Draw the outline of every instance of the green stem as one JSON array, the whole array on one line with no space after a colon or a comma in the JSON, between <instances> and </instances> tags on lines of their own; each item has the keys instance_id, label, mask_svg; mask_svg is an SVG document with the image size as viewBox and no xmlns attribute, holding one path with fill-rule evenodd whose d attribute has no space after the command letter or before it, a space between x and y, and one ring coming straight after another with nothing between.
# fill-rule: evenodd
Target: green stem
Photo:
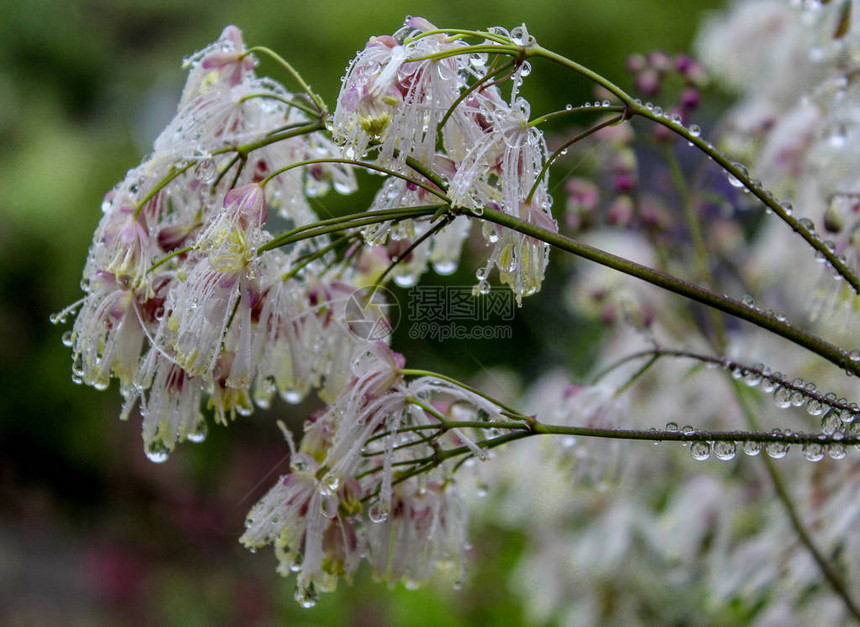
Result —
<instances>
[{"instance_id":1,"label":"green stem","mask_svg":"<svg viewBox=\"0 0 860 627\"><path fill-rule=\"evenodd\" d=\"M246 50L245 55L256 52L260 52L269 56L285 68L293 77L318 108L318 113L323 113L327 112L327 108L322 98L313 91L294 67L282 57L270 49L264 46L255 46Z\"/></svg>"},{"instance_id":2,"label":"green stem","mask_svg":"<svg viewBox=\"0 0 860 627\"><path fill-rule=\"evenodd\" d=\"M509 45L511 43L509 39L496 34L483 31L479 31L459 29L447 29L443 28L425 32L408 39L406 43L409 43L427 37L440 34L472 37L478 37L505 45Z\"/></svg>"},{"instance_id":3,"label":"green stem","mask_svg":"<svg viewBox=\"0 0 860 627\"><path fill-rule=\"evenodd\" d=\"M562 65L580 74L603 87L613 94L629 107L634 103L634 99L622 89L607 79L582 65L539 45L533 45L524 50L527 57L535 56L542 57Z\"/></svg>"},{"instance_id":4,"label":"green stem","mask_svg":"<svg viewBox=\"0 0 860 627\"><path fill-rule=\"evenodd\" d=\"M428 377L436 379L452 384L480 397L501 408L504 412L508 414L530 422L533 418L523 416L516 410L504 404L492 397L458 380L436 372L418 369L404 369L400 371L402 375L409 376Z\"/></svg>"},{"instance_id":5,"label":"green stem","mask_svg":"<svg viewBox=\"0 0 860 627\"><path fill-rule=\"evenodd\" d=\"M319 112L302 103L286 98L276 94L266 93L258 93L256 94L252 94L242 97L239 102L243 103L248 100L257 98L277 100L289 106L300 110L313 117L319 117Z\"/></svg>"},{"instance_id":6,"label":"green stem","mask_svg":"<svg viewBox=\"0 0 860 627\"><path fill-rule=\"evenodd\" d=\"M712 145L697 135L691 134L689 130L679 123L657 114L640 104L634 103L631 107L631 114L646 118L664 126L683 138L706 154L746 188L752 194L781 219L789 225L791 229L803 238L836 272L840 276L848 282L856 293L860 295L860 278L848 267L847 262L842 260L824 244L824 242L806 228L775 199L772 193L765 189L760 182L752 179L745 169L732 162Z\"/></svg>"},{"instance_id":7,"label":"green stem","mask_svg":"<svg viewBox=\"0 0 860 627\"><path fill-rule=\"evenodd\" d=\"M614 105L610 106L591 107L581 106L566 108L562 110L552 112L536 118L529 122L529 127L536 127L548 121L556 118L574 114L585 113L604 113L608 112L623 113L627 112L627 107Z\"/></svg>"},{"instance_id":8,"label":"green stem","mask_svg":"<svg viewBox=\"0 0 860 627\"><path fill-rule=\"evenodd\" d=\"M450 222L451 216L447 216L430 228L413 242L409 246L405 251L398 255L396 259L389 264L385 270L375 282L374 294L378 287L382 285L387 277L394 268L408 257L416 248L443 228Z\"/></svg>"},{"instance_id":9,"label":"green stem","mask_svg":"<svg viewBox=\"0 0 860 627\"><path fill-rule=\"evenodd\" d=\"M526 56L536 56L546 58L578 73L608 90L621 100L628 107L628 116L637 115L662 125L677 134L709 156L785 222L822 256L833 269L850 284L856 293L860 294L860 278L832 251L827 248L823 242L807 229L776 200L771 193L764 189L759 182L755 181L745 172L709 143L691 132L681 124L654 112L634 99L631 95L601 75L565 57L535 44L525 49Z\"/></svg>"},{"instance_id":10,"label":"green stem","mask_svg":"<svg viewBox=\"0 0 860 627\"><path fill-rule=\"evenodd\" d=\"M265 178L261 183L263 187L271 180L277 176L293 169L315 164L326 164L337 163L350 165L380 172L406 181L418 186L427 191L435 195L445 202L450 202L448 198L437 189L417 180L387 168L373 164L357 160L347 159L325 158L323 159L314 159L296 162L290 165L275 171Z\"/></svg>"},{"instance_id":11,"label":"green stem","mask_svg":"<svg viewBox=\"0 0 860 627\"><path fill-rule=\"evenodd\" d=\"M316 122L281 134L269 136L260 140L246 144L223 148L212 154L219 154L232 152L236 152L243 156L246 156L255 150L280 141L326 129L323 122Z\"/></svg>"},{"instance_id":12,"label":"green stem","mask_svg":"<svg viewBox=\"0 0 860 627\"><path fill-rule=\"evenodd\" d=\"M172 181L185 172L197 163L195 159L180 168L174 168L169 174L164 177L150 190L138 204L133 215L135 220L144 206Z\"/></svg>"},{"instance_id":13,"label":"green stem","mask_svg":"<svg viewBox=\"0 0 860 627\"><path fill-rule=\"evenodd\" d=\"M147 273L151 272L157 268L171 259L182 254L190 252L194 250L194 246L190 246L174 251L155 262L151 265L147 271Z\"/></svg>"},{"instance_id":14,"label":"green stem","mask_svg":"<svg viewBox=\"0 0 860 627\"><path fill-rule=\"evenodd\" d=\"M624 115L619 115L601 122L576 135L557 149L545 162L527 196L525 202L530 203L535 192L539 186L545 174L554 161L572 145L604 128L617 124L624 120Z\"/></svg>"},{"instance_id":15,"label":"green stem","mask_svg":"<svg viewBox=\"0 0 860 627\"><path fill-rule=\"evenodd\" d=\"M671 145L665 145L665 159L669 165L673 181L692 240L694 251L695 266L700 279L710 288L714 289L715 285L708 261L708 253L699 218L680 165ZM707 310L716 336L715 345L718 350L723 351L727 344L723 320L719 313L711 308Z\"/></svg>"},{"instance_id":16,"label":"green stem","mask_svg":"<svg viewBox=\"0 0 860 627\"><path fill-rule=\"evenodd\" d=\"M860 375L860 362L853 361L845 350L788 323L749 307L738 301L637 263L576 241L558 233L530 224L518 218L494 209L485 208L479 218L507 227L576 255L640 279L724 312L774 333L820 356L853 374Z\"/></svg>"},{"instance_id":17,"label":"green stem","mask_svg":"<svg viewBox=\"0 0 860 627\"><path fill-rule=\"evenodd\" d=\"M710 356L686 350L659 348L655 348L630 354L618 360L599 372L592 378L591 383L595 384L612 371L632 361L649 357L649 363L655 358L668 357L692 359L702 363L716 366L731 373L736 372L742 373L742 377L752 374L762 380L770 380L779 386L801 394L808 399L814 400L825 406L844 411L851 412L860 419L860 408L856 404L843 399L830 398L817 390L807 390L804 384L795 383L793 379L778 373L774 373L762 365L751 365L724 358Z\"/></svg>"},{"instance_id":18,"label":"green stem","mask_svg":"<svg viewBox=\"0 0 860 627\"><path fill-rule=\"evenodd\" d=\"M279 235L257 249L258 254L298 241L329 233L392 220L396 220L434 215L441 208L446 208L446 204L392 209L367 212L332 218L295 228Z\"/></svg>"},{"instance_id":19,"label":"green stem","mask_svg":"<svg viewBox=\"0 0 860 627\"><path fill-rule=\"evenodd\" d=\"M785 482L775 463L769 457L763 456L764 463L773 484L775 492L800 540L812 556L822 574L830 586L843 602L847 609L856 621L860 622L860 606L852 597L845 583L838 572L825 557L806 528L794 504ZM736 396L740 406L752 428L757 428L757 421L753 412L743 395L743 389L734 381Z\"/></svg>"}]
</instances>

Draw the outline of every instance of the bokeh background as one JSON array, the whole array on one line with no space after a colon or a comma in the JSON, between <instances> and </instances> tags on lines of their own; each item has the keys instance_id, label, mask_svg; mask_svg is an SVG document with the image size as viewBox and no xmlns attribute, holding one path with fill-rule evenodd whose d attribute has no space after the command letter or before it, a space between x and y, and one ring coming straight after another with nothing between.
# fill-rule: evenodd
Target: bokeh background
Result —
<instances>
[{"instance_id":1,"label":"bokeh background","mask_svg":"<svg viewBox=\"0 0 860 627\"><path fill-rule=\"evenodd\" d=\"M715 0L643 0L448 2L386 0L328 2L63 0L0 1L0 390L0 625L518 625L526 621L511 591L510 573L522 545L522 530L501 529L486 520L474 529L473 569L459 591L447 583L410 592L399 586L390 591L362 571L355 585L324 596L314 610L301 610L292 599L293 580L278 577L270 551L253 555L237 544L246 512L286 467L286 448L273 422L278 418L299 425L311 407L278 405L226 428L213 428L204 444L184 444L165 464L155 465L143 456L138 417L120 423L118 390L100 393L71 383L69 351L59 342L63 329L49 325L49 316L80 297L79 278L103 194L146 154L162 126L171 118L185 77L180 60L215 39L227 23L239 25L249 45L264 44L286 56L333 107L345 65L370 35L394 32L407 14L422 15L438 25L474 28L525 23L541 43L629 85L623 62L630 53L661 49L671 53L687 50L702 18L722 3ZM487 367L507 367L528 378L557 361L575 370L587 360L590 331L556 315L550 290L520 311L513 343L438 344L394 338L414 367L431 367L466 378ZM526 86L534 114L591 97L590 87L543 63L535 68ZM322 199L337 209L359 210L366 196ZM534 330L554 332L552 350L535 349ZM258 70L287 82L276 65L264 60Z\"/></svg>"}]
</instances>

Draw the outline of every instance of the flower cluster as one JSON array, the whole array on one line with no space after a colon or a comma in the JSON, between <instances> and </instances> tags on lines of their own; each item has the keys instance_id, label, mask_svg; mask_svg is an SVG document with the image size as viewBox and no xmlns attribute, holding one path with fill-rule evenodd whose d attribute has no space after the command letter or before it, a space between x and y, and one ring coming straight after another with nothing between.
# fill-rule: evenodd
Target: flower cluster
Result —
<instances>
[{"instance_id":1,"label":"flower cluster","mask_svg":"<svg viewBox=\"0 0 860 627\"><path fill-rule=\"evenodd\" d=\"M423 18L412 18L393 36L373 37L354 60L343 83L333 121L333 136L349 156L362 157L405 174L429 171L444 187L453 206L480 214L484 208L495 208L544 229L557 232L557 225L550 212L552 200L547 191L547 176L543 169L548 155L542 133L529 124L530 104L517 94L520 83L530 70L528 62L518 62L508 68L513 87L507 100L493 78L499 71L488 73L487 52L469 53L464 40L441 32ZM501 281L511 287L519 301L540 289L549 253L548 244L499 228L485 231L485 240L493 248L485 269L478 270L477 294L489 290L488 273L496 267ZM456 220L437 233L431 233L403 275L402 284L414 283L430 260L443 274L455 271L466 223ZM390 182L380 192L374 207L415 206L434 200L424 190L406 188L402 182ZM496 36L528 46L533 41L524 25L511 32L495 28ZM405 238L399 230L390 237L408 246L427 230L407 229ZM385 227L374 228L374 242L384 242ZM484 41L487 46L499 45L497 39Z\"/></svg>"},{"instance_id":2,"label":"flower cluster","mask_svg":"<svg viewBox=\"0 0 860 627\"><path fill-rule=\"evenodd\" d=\"M428 376L406 383L403 376L404 358L380 343L370 345L355 358L352 380L326 410L309 418L298 451L286 431L291 450L291 473L282 477L250 512L241 542L251 549L273 543L282 573L299 572L295 599L306 607L315 604L319 592L333 591L340 577L350 578L364 556L376 574L393 583L402 580L409 585L418 584L440 569L450 569L458 580L462 577L467 546L467 515L456 484L451 479L452 463L437 461L434 454L442 445L465 446L478 456L484 453L462 430L448 426L451 421L468 416L486 421L488 426L501 415L501 408L473 393ZM399 469L422 468L421 475Z\"/></svg>"},{"instance_id":3,"label":"flower cluster","mask_svg":"<svg viewBox=\"0 0 860 627\"><path fill-rule=\"evenodd\" d=\"M535 435L562 436L541 449L521 447L518 459L492 473L506 519L537 530L522 565L535 619L631 623L652 613L655 573L762 617L820 596L830 615L859 614L804 528L774 466L717 477L688 472L689 455L630 456L621 439L679 442L697 461L734 459L738 452L780 460L797 442L805 460L843 459L849 444L860 444L860 409L848 399L857 391L830 371L860 374L860 349L848 350L787 321L786 315L728 295L750 286L797 317L795 282L806 279L785 236L815 251L847 281L814 296L818 312L843 307L848 340L856 326L860 220L856 146L856 35L847 2L809 3L791 8L759 0L712 24L702 40L703 62L656 53L629 61L639 90L657 96L670 76L682 80L677 106L645 105L606 79L537 45L525 26L481 32L437 28L424 18L410 18L395 34L372 37L349 66L333 114L290 65L265 48L247 48L235 26L186 61L190 73L176 114L144 162L108 193L83 273L84 298L57 317L78 313L64 340L72 348L74 380L102 389L117 379L126 418L139 409L146 454L162 462L180 441L204 439L209 415L221 425L281 398L294 405L315 391L324 406L305 420L300 442L281 424L290 452L290 469L249 512L241 542L251 550L273 545L281 574L297 573L296 601L308 608L366 561L376 577L413 586L446 569L461 580L468 550L466 501L455 473L500 446ZM518 302L542 289L550 244L600 264L575 271L558 306L595 329L589 382L573 385L565 376L538 381L523 402L537 413L529 416L445 375L412 369L381 337L391 332L381 285L414 286L430 266L441 276L456 272L473 222L489 252L477 264L474 298L487 294L494 274ZM845 532L860 520L860 507L838 508L857 487L857 465L844 464L829 476L805 470L791 494L834 556ZM597 83L601 100L534 118L520 87L541 55ZM733 158L751 158L764 184L708 143L688 118L697 107L704 70L730 77L744 99L728 119L724 142ZM568 180L567 226L577 231L577 241L559 234L548 186L548 166L584 139L597 175ZM352 192L358 166L386 176L368 210L325 219L315 215L307 200L329 191ZM539 125L559 117L597 115L598 121L550 153ZM783 523L758 527L731 514L744 505L770 519L772 483L789 515ZM660 170L626 121L636 116L656 123L655 138L668 167ZM256 73L256 54L270 54L300 84L300 94ZM748 397L772 394L778 409L805 408L768 433L759 429L768 413ZM740 218L741 187L778 214L786 224ZM731 176L713 177L706 159L687 182L687 144L702 151ZM536 356L555 359L567 331L553 329L552 337L531 347ZM743 35L756 40L741 69L724 52L745 46ZM854 537L840 563L848 574L860 572ZM791 376L740 359L753 353L778 362ZM801 205L802 221L765 189L765 184ZM678 606L673 622L691 622L696 610ZM817 216L832 240L820 241L810 219ZM789 580L794 587L769 596L767 586ZM569 588L589 599L571 609ZM679 304L670 290L709 308ZM524 467L542 488L521 484ZM795 533L802 542L785 549L786 533ZM615 585L618 604L600 602ZM776 61L765 59L776 42L782 51ZM623 574L622 561L645 565ZM821 593L824 578L838 595ZM601 449L586 438L609 439ZM749 321L765 334L734 323ZM787 342L808 350L788 353Z\"/></svg>"},{"instance_id":4,"label":"flower cluster","mask_svg":"<svg viewBox=\"0 0 860 627\"><path fill-rule=\"evenodd\" d=\"M73 350L75 378L103 390L116 377L125 400L124 417L139 403L143 421L144 446L150 458L162 461L179 440L202 438L207 427L201 411L205 396L219 423L253 411L253 401L267 407L276 391L293 403L322 379L336 381L343 366L338 358L350 334L337 326L351 288L316 271L321 261L303 265L304 257L326 243L257 255L258 248L272 238L266 227L271 208L298 226L313 221L306 197L333 183L342 192L355 188L352 171L335 163L307 173L304 178L285 175L261 185L265 177L288 163L340 154L320 133L277 138L280 128L314 127L305 102L273 81L254 76L254 58L247 53L237 28L228 27L218 41L189 59L189 77L175 118L155 143L155 152L106 195L82 281L87 296L60 317L79 307L73 330L65 338ZM236 147L259 145L250 155Z\"/></svg>"}]
</instances>

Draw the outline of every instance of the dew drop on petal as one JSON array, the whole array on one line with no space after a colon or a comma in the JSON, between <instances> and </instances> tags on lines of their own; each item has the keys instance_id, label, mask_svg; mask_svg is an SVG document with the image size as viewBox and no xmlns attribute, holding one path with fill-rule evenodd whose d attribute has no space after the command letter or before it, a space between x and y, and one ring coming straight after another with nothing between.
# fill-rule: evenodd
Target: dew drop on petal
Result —
<instances>
[{"instance_id":1,"label":"dew drop on petal","mask_svg":"<svg viewBox=\"0 0 860 627\"><path fill-rule=\"evenodd\" d=\"M368 515L371 521L375 523L380 523L384 522L388 519L390 512L390 502L380 499L372 504L368 512Z\"/></svg>"},{"instance_id":2,"label":"dew drop on petal","mask_svg":"<svg viewBox=\"0 0 860 627\"><path fill-rule=\"evenodd\" d=\"M160 440L155 440L146 447L145 452L146 455L149 460L155 463L161 463L167 460L169 453L168 447Z\"/></svg>"}]
</instances>

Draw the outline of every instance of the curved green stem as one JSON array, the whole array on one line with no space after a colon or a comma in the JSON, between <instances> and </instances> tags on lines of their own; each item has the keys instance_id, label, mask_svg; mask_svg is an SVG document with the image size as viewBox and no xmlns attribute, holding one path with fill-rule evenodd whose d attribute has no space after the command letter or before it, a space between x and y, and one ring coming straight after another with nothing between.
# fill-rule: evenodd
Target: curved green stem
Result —
<instances>
[{"instance_id":1,"label":"curved green stem","mask_svg":"<svg viewBox=\"0 0 860 627\"><path fill-rule=\"evenodd\" d=\"M179 168L174 167L171 172L160 180L143 198L138 204L133 215L135 220L144 206L172 181L196 164L197 160L191 160L186 164Z\"/></svg>"},{"instance_id":2,"label":"curved green stem","mask_svg":"<svg viewBox=\"0 0 860 627\"><path fill-rule=\"evenodd\" d=\"M445 202L450 202L448 198L437 189L422 182L387 168L373 164L357 160L347 159L325 158L321 159L314 159L296 162L290 165L273 172L261 182L261 186L265 186L268 182L279 175L296 168L317 164L330 164L335 163L351 165L380 172L406 181L420 187L438 197Z\"/></svg>"},{"instance_id":3,"label":"curved green stem","mask_svg":"<svg viewBox=\"0 0 860 627\"><path fill-rule=\"evenodd\" d=\"M804 384L795 383L795 379L774 372L762 365L751 365L724 358L706 355L687 350L662 348L658 347L653 349L635 352L619 359L600 371L592 378L591 383L595 384L611 372L632 361L648 358L648 365L652 364L654 359L665 357L682 358L691 359L706 364L720 368L731 373L739 373L740 378L752 375L760 381L769 380L778 386L803 395L806 399L814 400L825 406L852 413L860 419L860 406L844 399L831 398L816 390L808 390Z\"/></svg>"},{"instance_id":4,"label":"curved green stem","mask_svg":"<svg viewBox=\"0 0 860 627\"><path fill-rule=\"evenodd\" d=\"M582 140L604 128L620 123L625 119L623 114L608 119L596 124L575 136L560 146L545 162L527 196L525 202L530 203L534 194L552 163L572 145L577 142Z\"/></svg>"},{"instance_id":5,"label":"curved green stem","mask_svg":"<svg viewBox=\"0 0 860 627\"><path fill-rule=\"evenodd\" d=\"M480 216L476 217L507 227L576 255L640 279L724 312L774 333L824 358L834 364L855 375L860 375L860 362L852 360L848 352L843 349L788 323L749 307L736 300L672 276L574 240L558 233L541 228L498 210L485 208Z\"/></svg>"},{"instance_id":6,"label":"curved green stem","mask_svg":"<svg viewBox=\"0 0 860 627\"><path fill-rule=\"evenodd\" d=\"M392 209L354 214L324 220L296 228L279 235L257 249L258 254L295 242L325 234L387 221L428 216L432 216L442 208L448 207L446 204Z\"/></svg>"},{"instance_id":7,"label":"curved green stem","mask_svg":"<svg viewBox=\"0 0 860 627\"><path fill-rule=\"evenodd\" d=\"M319 117L319 112L302 103L281 96L276 94L268 93L257 93L255 94L250 94L241 98L238 102L242 103L248 100L258 98L276 100L296 109L300 110L313 117Z\"/></svg>"},{"instance_id":8,"label":"curved green stem","mask_svg":"<svg viewBox=\"0 0 860 627\"><path fill-rule=\"evenodd\" d=\"M526 56L536 56L548 59L576 72L608 90L621 100L629 108L629 115L637 115L662 125L681 137L710 157L785 222L822 256L833 269L850 284L856 293L860 295L860 278L832 251L823 242L807 229L776 200L771 193L764 189L758 181L754 181L745 170L732 162L712 145L687 129L683 125L657 113L643 105L622 89L601 75L565 57L535 44L525 49Z\"/></svg>"},{"instance_id":9,"label":"curved green stem","mask_svg":"<svg viewBox=\"0 0 860 627\"><path fill-rule=\"evenodd\" d=\"M631 115L637 115L662 125L669 129L706 154L726 172L739 182L752 194L782 220L788 224L791 229L799 235L834 269L836 273L848 282L856 293L860 295L860 279L845 262L826 246L824 242L808 229L781 204L774 198L773 194L764 188L759 181L753 179L744 168L734 163L707 141L692 133L682 125L654 112L641 104L635 103L631 106Z\"/></svg>"},{"instance_id":10,"label":"curved green stem","mask_svg":"<svg viewBox=\"0 0 860 627\"><path fill-rule=\"evenodd\" d=\"M581 106L566 108L562 110L552 112L536 118L529 122L529 127L535 127L553 119L569 115L573 115L581 113L604 113L609 112L624 113L628 110L626 106L612 105L608 106Z\"/></svg>"},{"instance_id":11,"label":"curved green stem","mask_svg":"<svg viewBox=\"0 0 860 627\"><path fill-rule=\"evenodd\" d=\"M322 98L313 91L294 67L277 53L265 46L255 46L246 50L245 55L257 52L264 53L284 67L293 77L297 82L305 93L307 93L317 107L319 113L327 113L327 108Z\"/></svg>"},{"instance_id":12,"label":"curved green stem","mask_svg":"<svg viewBox=\"0 0 860 627\"><path fill-rule=\"evenodd\" d=\"M852 597L847 586L840 575L822 553L804 524L795 506L784 480L775 463L765 455L764 460L765 466L773 484L775 492L801 542L810 553L828 584L840 598L850 613L856 621L860 622L860 606ZM735 389L737 400L751 427L756 428L756 418L743 395L743 390L735 383Z\"/></svg>"}]
</instances>

